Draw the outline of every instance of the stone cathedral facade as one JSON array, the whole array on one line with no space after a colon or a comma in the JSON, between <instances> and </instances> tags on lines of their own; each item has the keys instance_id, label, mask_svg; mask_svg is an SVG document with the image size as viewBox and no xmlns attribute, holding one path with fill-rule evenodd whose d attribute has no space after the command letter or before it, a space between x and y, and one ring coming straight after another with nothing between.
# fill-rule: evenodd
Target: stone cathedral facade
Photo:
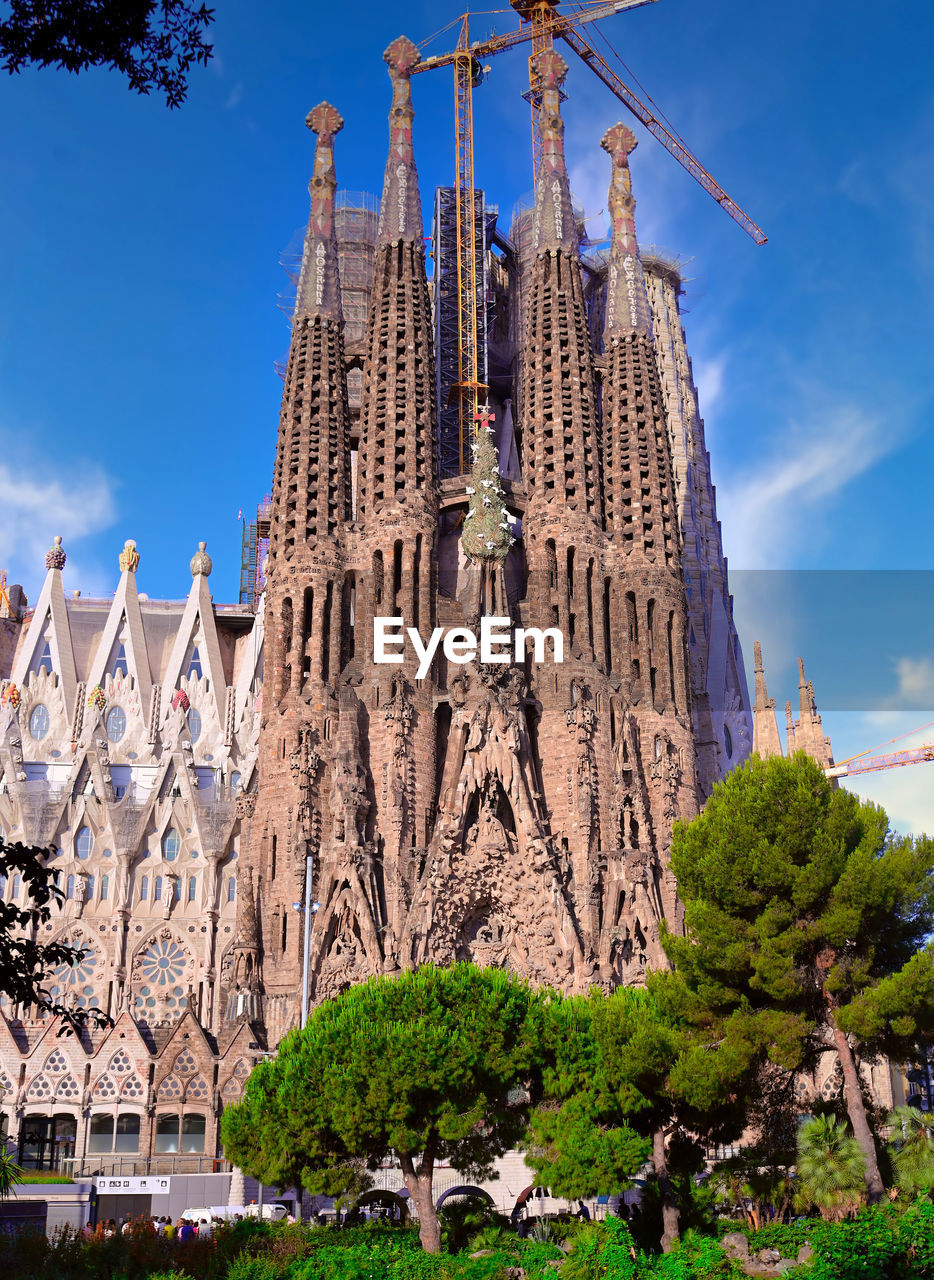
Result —
<instances>
[{"instance_id":1,"label":"stone cathedral facade","mask_svg":"<svg viewBox=\"0 0 934 1280\"><path fill-rule=\"evenodd\" d=\"M628 159L636 139L621 125L606 133L612 244L603 268L602 325L595 341L565 160L560 104L566 67L556 52L541 55L543 161L536 185L532 242L515 280L525 332L514 362L514 405L479 407L470 473L438 480L432 315L413 141L410 78L420 55L403 37L385 52L392 86L390 133L357 417L349 409L334 215L336 110L322 103L307 119L317 138L311 210L298 288L279 430L266 583L265 681L256 788L242 838L253 880L235 947L235 979L273 1042L296 1020L303 958L294 911L310 873L315 904L310 947L310 999L319 1001L368 976L433 961L472 959L567 989L641 981L647 966L662 962L657 923L680 920L667 854L673 820L693 815L715 778L749 750L748 705L732 626L702 436L679 324L672 314L676 286L661 266L651 277L639 260ZM507 622L511 631L560 632L563 662L530 644L510 661L459 661L445 648L424 671L413 646L401 643L391 664L377 662L377 630L387 618L427 639L437 628L475 634L487 617ZM711 698L708 593L718 601L720 696Z\"/></svg>"},{"instance_id":2,"label":"stone cathedral facade","mask_svg":"<svg viewBox=\"0 0 934 1280\"><path fill-rule=\"evenodd\" d=\"M374 974L467 958L568 990L639 982L659 962L658 921L679 925L680 907L667 860L673 821L695 814L716 780L749 753L751 720L699 410L678 309L678 268L638 247L628 163L636 138L621 124L606 132L611 247L601 258L588 254L570 194L560 109L566 67L557 52L541 54L543 157L527 237L495 264L492 305L504 307L496 369L479 404L465 473L441 475L434 317L414 150L410 80L419 52L403 37L385 52L391 84L390 135L364 339L344 331L335 146L343 121L326 102L308 114L317 144L278 434L264 594L256 609L213 602L205 545L194 554L187 599L153 602L136 590L140 554L127 542L113 599L65 597L61 539L48 552L43 592L30 613L15 588L0 605L0 826L5 838L52 847L66 903L45 932L86 947L85 964L58 976L56 996L110 1013L114 1029L57 1041L55 1021L0 1009L0 1110L27 1163L46 1168L55 1154L209 1159L218 1153L217 1120L261 1052L271 1050L301 1016L305 888L312 901L307 998L315 1004ZM464 639L490 626L507 639L487 659ZM424 664L405 632L445 640ZM403 637L380 661L380 627Z\"/></svg>"}]
</instances>

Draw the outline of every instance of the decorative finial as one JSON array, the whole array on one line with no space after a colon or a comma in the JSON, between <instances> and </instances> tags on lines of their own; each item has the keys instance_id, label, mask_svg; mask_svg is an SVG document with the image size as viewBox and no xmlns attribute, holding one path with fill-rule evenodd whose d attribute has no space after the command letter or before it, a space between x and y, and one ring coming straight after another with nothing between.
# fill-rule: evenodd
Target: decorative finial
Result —
<instances>
[{"instance_id":1,"label":"decorative finial","mask_svg":"<svg viewBox=\"0 0 934 1280\"><path fill-rule=\"evenodd\" d=\"M308 128L317 135L313 175L309 188L311 207L296 298L295 318L321 316L337 321L342 319L337 245L334 222L334 209L337 184L334 162L333 139L345 122L332 104L322 102L308 113L305 121Z\"/></svg>"},{"instance_id":2,"label":"decorative finial","mask_svg":"<svg viewBox=\"0 0 934 1280\"><path fill-rule=\"evenodd\" d=\"M389 115L390 145L385 172L379 224L379 244L385 244L403 240L414 241L422 247L422 224L417 172L414 159L413 134L414 111L411 95L410 75L421 60L419 50L406 36L400 36L389 45L383 56L388 66L392 85L393 98Z\"/></svg>"},{"instance_id":3,"label":"decorative finial","mask_svg":"<svg viewBox=\"0 0 934 1280\"><path fill-rule=\"evenodd\" d=\"M403 34L393 40L384 52L383 58L389 67L391 76L396 75L408 78L421 61L421 55L416 45Z\"/></svg>"},{"instance_id":4,"label":"decorative finial","mask_svg":"<svg viewBox=\"0 0 934 1280\"><path fill-rule=\"evenodd\" d=\"M565 81L568 69L568 65L560 53L553 49L545 49L533 58L532 65L533 72L543 90L560 90Z\"/></svg>"},{"instance_id":5,"label":"decorative finial","mask_svg":"<svg viewBox=\"0 0 934 1280\"><path fill-rule=\"evenodd\" d=\"M136 549L136 542L132 539L126 539L123 550L119 556L118 561L121 572L128 572L135 573L137 569L140 559L139 554Z\"/></svg>"},{"instance_id":6,"label":"decorative finial","mask_svg":"<svg viewBox=\"0 0 934 1280\"><path fill-rule=\"evenodd\" d=\"M634 331L651 336L651 314L635 229L635 207L628 158L637 145L637 139L631 130L620 122L608 129L601 140L601 146L610 156L613 163L608 196L608 207L611 225L611 247L609 261L604 337L606 341Z\"/></svg>"},{"instance_id":7,"label":"decorative finial","mask_svg":"<svg viewBox=\"0 0 934 1280\"><path fill-rule=\"evenodd\" d=\"M321 138L331 138L343 128L345 122L337 110L329 103L323 101L310 111L306 117L305 123L308 128Z\"/></svg>"},{"instance_id":8,"label":"decorative finial","mask_svg":"<svg viewBox=\"0 0 934 1280\"><path fill-rule=\"evenodd\" d=\"M542 145L541 162L535 180L535 253L558 250L575 256L580 249L572 203L564 149L564 125L559 111L563 95L561 87L567 74L567 64L561 55L553 50L544 50L533 58L532 69L541 92L541 102L538 119Z\"/></svg>"},{"instance_id":9,"label":"decorative finial","mask_svg":"<svg viewBox=\"0 0 934 1280\"><path fill-rule=\"evenodd\" d=\"M66 555L62 546L62 539L61 535L56 535L53 540L53 544L47 553L45 559L46 570L50 570L54 569L61 570L64 566L66 562Z\"/></svg>"},{"instance_id":10,"label":"decorative finial","mask_svg":"<svg viewBox=\"0 0 934 1280\"><path fill-rule=\"evenodd\" d=\"M192 558L190 564L190 568L193 578L202 575L206 577L210 574L213 566L211 558L206 552L206 542L202 541L198 545L198 550Z\"/></svg>"}]
</instances>

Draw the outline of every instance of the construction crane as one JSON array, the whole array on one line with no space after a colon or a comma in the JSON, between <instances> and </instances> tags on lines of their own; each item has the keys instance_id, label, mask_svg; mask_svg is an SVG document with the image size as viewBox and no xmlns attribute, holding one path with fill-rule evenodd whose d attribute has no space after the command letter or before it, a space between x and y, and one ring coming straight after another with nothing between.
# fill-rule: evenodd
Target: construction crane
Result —
<instances>
[{"instance_id":1,"label":"construction crane","mask_svg":"<svg viewBox=\"0 0 934 1280\"><path fill-rule=\"evenodd\" d=\"M651 0L616 0L568 14L557 13L557 0L509 0L523 21L520 29L471 43L469 35L469 13L462 15L457 47L451 52L426 58L415 68L415 73L454 66L456 163L455 208L457 251L458 326L458 379L451 392L458 396L460 470L467 471L466 444L472 438L481 396L488 389L479 376L478 340L477 229L474 159L472 93L486 72L481 60L527 41L533 42L529 64L530 88L528 93L533 119L533 163L536 173L541 149L537 118L540 93L535 76L535 56L544 49L552 47L556 37L563 39L641 122L759 245L768 238L746 213L727 195L680 138L667 128L621 79L579 32L583 25L655 2Z\"/></svg>"},{"instance_id":2,"label":"construction crane","mask_svg":"<svg viewBox=\"0 0 934 1280\"><path fill-rule=\"evenodd\" d=\"M926 762L934 762L934 745L925 745L920 747L868 758L854 757L848 760L824 768L824 775L830 778L849 777L860 774Z\"/></svg>"}]
</instances>

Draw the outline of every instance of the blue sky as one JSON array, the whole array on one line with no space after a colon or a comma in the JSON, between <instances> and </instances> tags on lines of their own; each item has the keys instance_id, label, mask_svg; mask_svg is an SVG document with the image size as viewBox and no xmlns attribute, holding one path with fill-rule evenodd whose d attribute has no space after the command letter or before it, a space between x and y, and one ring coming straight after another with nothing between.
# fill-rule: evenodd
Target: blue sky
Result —
<instances>
[{"instance_id":1,"label":"blue sky","mask_svg":"<svg viewBox=\"0 0 934 1280\"><path fill-rule=\"evenodd\" d=\"M0 207L0 564L36 598L50 537L62 532L69 557L65 583L88 594L112 592L123 539L138 539L140 589L155 597L179 597L188 590L188 560L201 538L209 542L216 600L237 599L241 510L249 511L270 486L281 384L272 365L288 349L288 327L275 299L287 284L277 256L306 218L313 139L302 123L310 106L327 97L347 120L336 147L340 186L378 193L385 155L388 82L380 53L401 29L419 43L457 16L458 3L412 0L400 6L218 0L214 63L194 73L187 106L172 114L155 98L136 98L110 73L33 72L0 80L3 184ZM717 179L769 234L769 245L759 249L645 133L633 162L639 238L681 255L688 280L685 313L731 567L744 570L930 570L933 383L930 376L934 270L934 90L929 69L934 17L924 3L790 0L780 7L741 0L661 0L602 24L614 47ZM808 592L772 599L766 589L746 588L736 607L748 659L756 636L763 640L771 691L781 704L796 692L795 654L804 653L819 700L860 629L853 705L824 714L839 757L934 718L932 630L906 605L896 627L871 591L855 618L808 605ZM477 176L504 219L531 185L525 54L517 50L492 58L490 78L475 95ZM572 180L595 240L602 237L608 162L598 139L625 112L582 64L573 64L564 112ZM415 79L416 145L427 225L433 187L452 178L452 79L439 70ZM931 765L879 775L860 789L884 802L901 827L934 827ZM509 10L471 20L475 35L516 25ZM456 43L454 27L427 48L439 53ZM861 697L860 662L873 698Z\"/></svg>"}]
</instances>

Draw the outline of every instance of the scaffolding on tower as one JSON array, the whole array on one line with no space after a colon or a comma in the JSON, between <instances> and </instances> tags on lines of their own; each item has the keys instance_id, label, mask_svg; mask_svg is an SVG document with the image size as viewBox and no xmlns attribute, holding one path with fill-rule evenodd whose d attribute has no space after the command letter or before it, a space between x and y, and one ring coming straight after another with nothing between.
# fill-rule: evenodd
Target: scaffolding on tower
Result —
<instances>
[{"instance_id":1,"label":"scaffolding on tower","mask_svg":"<svg viewBox=\"0 0 934 1280\"><path fill-rule=\"evenodd\" d=\"M255 612L265 585L263 566L269 547L272 506L271 495L267 495L257 507L255 520L244 521L242 543L239 603Z\"/></svg>"}]
</instances>

